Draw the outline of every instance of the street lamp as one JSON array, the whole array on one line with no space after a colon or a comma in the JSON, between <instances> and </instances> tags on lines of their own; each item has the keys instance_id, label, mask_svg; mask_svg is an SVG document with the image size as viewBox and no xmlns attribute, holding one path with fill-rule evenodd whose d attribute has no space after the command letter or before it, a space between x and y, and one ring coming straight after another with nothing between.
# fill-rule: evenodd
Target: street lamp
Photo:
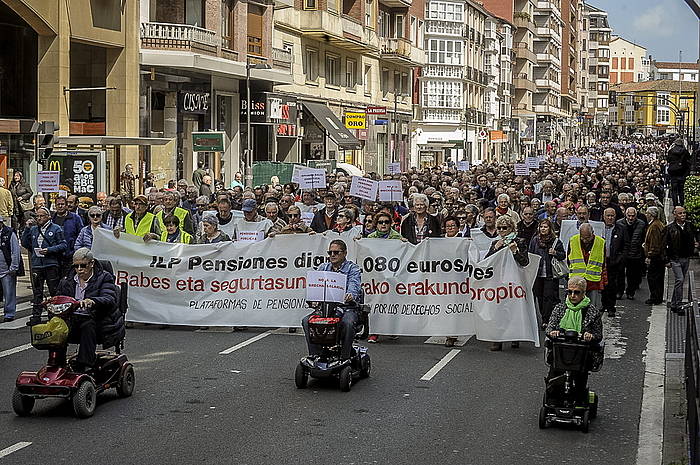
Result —
<instances>
[{"instance_id":1,"label":"street lamp","mask_svg":"<svg viewBox=\"0 0 700 465\"><path fill-rule=\"evenodd\" d=\"M246 187L253 187L253 175L252 166L253 162L252 143L251 122L252 104L250 84L250 69L271 69L270 65L261 63L251 64L249 56L246 56L246 106L247 110L246 115L246 129L247 133L246 138L246 158L245 181Z\"/></svg>"}]
</instances>

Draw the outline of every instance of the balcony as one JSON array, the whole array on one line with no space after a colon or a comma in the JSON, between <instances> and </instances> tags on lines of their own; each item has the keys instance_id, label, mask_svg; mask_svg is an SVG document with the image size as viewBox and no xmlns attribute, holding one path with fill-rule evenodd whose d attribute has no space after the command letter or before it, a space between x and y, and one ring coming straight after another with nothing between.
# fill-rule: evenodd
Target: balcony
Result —
<instances>
[{"instance_id":1,"label":"balcony","mask_svg":"<svg viewBox=\"0 0 700 465\"><path fill-rule=\"evenodd\" d=\"M538 92L546 91L549 90L553 90L559 93L561 89L561 85L555 81L548 79L536 79L535 82L538 88Z\"/></svg>"},{"instance_id":2,"label":"balcony","mask_svg":"<svg viewBox=\"0 0 700 465\"><path fill-rule=\"evenodd\" d=\"M561 67L561 61L559 57L555 54L549 53L537 53L536 55L538 63L548 63L556 65L557 67Z\"/></svg>"},{"instance_id":3,"label":"balcony","mask_svg":"<svg viewBox=\"0 0 700 465\"><path fill-rule=\"evenodd\" d=\"M537 88L534 81L529 78L527 74L524 73L519 75L514 76L514 85L516 89L526 90L532 92L536 92Z\"/></svg>"},{"instance_id":4,"label":"balcony","mask_svg":"<svg viewBox=\"0 0 700 465\"><path fill-rule=\"evenodd\" d=\"M272 47L272 61L273 67L276 67L284 69L291 69L293 61L293 56L290 51Z\"/></svg>"},{"instance_id":5,"label":"balcony","mask_svg":"<svg viewBox=\"0 0 700 465\"><path fill-rule=\"evenodd\" d=\"M275 23L296 31L304 37L327 43L337 47L357 53L376 53L380 52L379 39L375 32L349 17L344 15L339 16L321 10L303 11L289 8L275 11Z\"/></svg>"},{"instance_id":6,"label":"balcony","mask_svg":"<svg viewBox=\"0 0 700 465\"><path fill-rule=\"evenodd\" d=\"M548 38L554 40L558 44L562 44L562 38L560 32L552 28L548 27L537 27L536 32L537 38Z\"/></svg>"},{"instance_id":7,"label":"balcony","mask_svg":"<svg viewBox=\"0 0 700 465\"><path fill-rule=\"evenodd\" d=\"M516 53L516 59L524 59L533 62L533 63L537 61L537 57L536 55L527 44L519 43L515 45L514 49Z\"/></svg>"},{"instance_id":8,"label":"balcony","mask_svg":"<svg viewBox=\"0 0 700 465\"><path fill-rule=\"evenodd\" d=\"M382 59L399 65L408 66L419 66L425 64L425 52L414 46L408 39L402 38L386 38L382 37L379 40Z\"/></svg>"},{"instance_id":9,"label":"balcony","mask_svg":"<svg viewBox=\"0 0 700 465\"><path fill-rule=\"evenodd\" d=\"M423 78L442 78L459 79L463 79L464 75L464 68L460 66L452 66L444 65L428 64L423 69Z\"/></svg>"},{"instance_id":10,"label":"balcony","mask_svg":"<svg viewBox=\"0 0 700 465\"><path fill-rule=\"evenodd\" d=\"M412 0L379 0L379 4L380 3L391 8L400 8L411 7L412 5Z\"/></svg>"},{"instance_id":11,"label":"balcony","mask_svg":"<svg viewBox=\"0 0 700 465\"><path fill-rule=\"evenodd\" d=\"M426 20L426 29L425 34L432 34L453 36L457 36L462 37L464 32L464 25L460 23L438 20Z\"/></svg>"},{"instance_id":12,"label":"balcony","mask_svg":"<svg viewBox=\"0 0 700 465\"><path fill-rule=\"evenodd\" d=\"M517 11L514 15L514 23L516 27L520 30L527 30L534 34L536 33L536 28L535 23L531 19L529 15Z\"/></svg>"},{"instance_id":13,"label":"balcony","mask_svg":"<svg viewBox=\"0 0 700 465\"><path fill-rule=\"evenodd\" d=\"M187 51L195 53L200 53L217 56L217 43L218 41L216 32L190 25L148 22L149 23L142 23L140 28L141 48L145 49L164 50L172 51L174 50Z\"/></svg>"}]
</instances>

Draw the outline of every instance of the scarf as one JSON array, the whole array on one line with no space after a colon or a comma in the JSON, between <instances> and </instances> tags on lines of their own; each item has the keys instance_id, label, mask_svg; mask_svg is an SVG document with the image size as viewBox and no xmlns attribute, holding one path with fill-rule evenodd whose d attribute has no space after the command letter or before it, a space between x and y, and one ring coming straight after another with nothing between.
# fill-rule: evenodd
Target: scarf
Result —
<instances>
[{"instance_id":1,"label":"scarf","mask_svg":"<svg viewBox=\"0 0 700 465\"><path fill-rule=\"evenodd\" d=\"M543 236L540 234L537 235L538 246L543 249L549 250L552 246L556 238L556 236L550 232L551 233L547 236Z\"/></svg>"},{"instance_id":2,"label":"scarf","mask_svg":"<svg viewBox=\"0 0 700 465\"><path fill-rule=\"evenodd\" d=\"M578 332L580 335L582 328L582 315L581 310L590 304L590 298L586 297L576 305L572 304L568 297L567 297L565 302L567 307L564 315L559 324L560 327L565 330L572 330Z\"/></svg>"},{"instance_id":3,"label":"scarf","mask_svg":"<svg viewBox=\"0 0 700 465\"><path fill-rule=\"evenodd\" d=\"M500 215L503 215L507 213L509 209L510 208L506 208L504 209L500 207L497 207L496 210Z\"/></svg>"}]
</instances>

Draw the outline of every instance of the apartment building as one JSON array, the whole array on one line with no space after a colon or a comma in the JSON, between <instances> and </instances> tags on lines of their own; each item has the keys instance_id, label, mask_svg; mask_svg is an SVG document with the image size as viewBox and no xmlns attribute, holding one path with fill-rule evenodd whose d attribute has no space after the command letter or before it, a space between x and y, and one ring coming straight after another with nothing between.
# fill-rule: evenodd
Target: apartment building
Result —
<instances>
[{"instance_id":1,"label":"apartment building","mask_svg":"<svg viewBox=\"0 0 700 465\"><path fill-rule=\"evenodd\" d=\"M594 113L589 105L590 104L589 97L589 83L590 79L589 70L589 52L588 48L589 38L589 30L588 19L585 12L584 1L579 1L578 4L577 48L578 54L576 70L576 94L577 106L579 109L576 119L576 127L574 136L578 147L590 145L594 139Z\"/></svg>"},{"instance_id":2,"label":"apartment building","mask_svg":"<svg viewBox=\"0 0 700 465\"><path fill-rule=\"evenodd\" d=\"M476 163L485 159L488 145L488 132L486 128L485 93L487 78L485 72L485 24L488 13L481 5L468 0L429 0L426 4L426 23L425 40L426 62L419 79L420 87L419 107L417 111L414 134L413 153L417 154L416 163L421 166L434 166L450 159L454 161L466 159Z\"/></svg>"},{"instance_id":3,"label":"apartment building","mask_svg":"<svg viewBox=\"0 0 700 465\"><path fill-rule=\"evenodd\" d=\"M108 191L117 185L119 170L127 163L138 164L138 151L133 147L115 150L118 139L138 137L138 114L132 110L138 107L138 6L130 2L91 2L84 0L45 1L41 0L2 0L0 4L0 22L3 26L0 54L0 176L7 179L12 170L20 170L35 189L37 165L34 158L32 125L37 121L53 121L60 127L55 133L63 143L70 141L75 144L77 137L87 137L100 148L106 137L112 139L104 160L112 168L96 187ZM85 195L94 199L95 189ZM103 174L107 166L97 166Z\"/></svg>"},{"instance_id":4,"label":"apartment building","mask_svg":"<svg viewBox=\"0 0 700 465\"><path fill-rule=\"evenodd\" d=\"M620 83L638 82L648 80L647 49L640 45L636 44L618 36L612 36L610 44L610 53L611 57L610 68L610 77L609 82L611 86Z\"/></svg>"},{"instance_id":5,"label":"apartment building","mask_svg":"<svg viewBox=\"0 0 700 465\"><path fill-rule=\"evenodd\" d=\"M588 105L593 116L594 127L597 132L597 137L607 134L608 116L608 102L610 71L610 43L612 30L609 25L607 12L586 3L584 7L584 22L588 31Z\"/></svg>"},{"instance_id":6,"label":"apartment building","mask_svg":"<svg viewBox=\"0 0 700 465\"><path fill-rule=\"evenodd\" d=\"M303 162L314 159L327 158L358 165L368 172L374 171L384 173L389 162L400 162L403 169L412 164L410 153L414 92L414 69L423 65L426 55L423 51L425 3L421 0L296 0L293 9L275 11L274 17L275 33L274 46L290 51L293 57L291 71L292 83L275 87L277 91L297 100L302 115L300 147L293 161ZM346 113L365 113L365 127L346 129L344 121Z\"/></svg>"},{"instance_id":7,"label":"apartment building","mask_svg":"<svg viewBox=\"0 0 700 465\"><path fill-rule=\"evenodd\" d=\"M698 63L680 62L666 62L650 60L650 79L655 80L664 80L687 81L698 82Z\"/></svg>"},{"instance_id":8,"label":"apartment building","mask_svg":"<svg viewBox=\"0 0 700 465\"><path fill-rule=\"evenodd\" d=\"M579 37L581 9L583 5L583 0L561 0L561 11L563 24L562 31L561 81L560 104L561 118L557 120L557 130L561 136L559 143L560 148L569 148L581 143L576 134L580 118L580 108L577 92L579 65Z\"/></svg>"},{"instance_id":9,"label":"apartment building","mask_svg":"<svg viewBox=\"0 0 700 465\"><path fill-rule=\"evenodd\" d=\"M537 61L537 56L534 51L534 41L537 31L537 27L534 22L535 0L514 0L513 21L516 28L514 42L514 48L516 56L516 64L513 73L514 81L513 117L517 120L517 128L518 152L521 157L535 154L536 134L536 116L533 104L534 95L537 90L535 79L535 65Z\"/></svg>"}]
</instances>

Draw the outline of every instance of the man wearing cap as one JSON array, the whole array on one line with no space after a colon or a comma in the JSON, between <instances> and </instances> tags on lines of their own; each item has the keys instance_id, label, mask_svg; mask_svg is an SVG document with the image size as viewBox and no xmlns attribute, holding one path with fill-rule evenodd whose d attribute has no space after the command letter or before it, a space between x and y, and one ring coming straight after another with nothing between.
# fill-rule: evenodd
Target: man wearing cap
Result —
<instances>
[{"instance_id":1,"label":"man wearing cap","mask_svg":"<svg viewBox=\"0 0 700 465\"><path fill-rule=\"evenodd\" d=\"M244 217L235 222L234 229L234 233L232 239L236 241L241 240L245 233L263 231L266 237L273 225L272 221L263 217L257 213L257 202L253 199L245 199L242 204L242 209Z\"/></svg>"},{"instance_id":2,"label":"man wearing cap","mask_svg":"<svg viewBox=\"0 0 700 465\"><path fill-rule=\"evenodd\" d=\"M6 217L0 217L0 247L3 257L0 257L0 284L2 288L4 299L4 322L9 322L14 320L16 309L16 289L17 275L22 263L19 242L16 235L10 225L10 218Z\"/></svg>"},{"instance_id":3,"label":"man wearing cap","mask_svg":"<svg viewBox=\"0 0 700 465\"><path fill-rule=\"evenodd\" d=\"M659 214L658 218L664 226L667 222L663 205L658 201L656 196L652 193L647 193L644 198L645 200L644 208L640 208L642 214L646 214L646 209L652 206L659 208Z\"/></svg>"},{"instance_id":4,"label":"man wearing cap","mask_svg":"<svg viewBox=\"0 0 700 465\"><path fill-rule=\"evenodd\" d=\"M62 228L50 221L51 216L49 210L43 206L36 210L36 219L27 220L21 239L21 245L30 252L30 260L32 280L33 298L32 316L28 322L30 326L39 324L42 310L41 304L44 299L44 282L48 286L50 295L54 295L60 279L59 264L68 247Z\"/></svg>"},{"instance_id":5,"label":"man wearing cap","mask_svg":"<svg viewBox=\"0 0 700 465\"><path fill-rule=\"evenodd\" d=\"M133 235L141 237L146 241L152 239L160 239L162 232L159 223L155 215L147 211L148 205L148 200L145 195L137 195L133 201L134 211L126 215L124 222L124 232ZM119 237L120 229L115 227L114 232L115 237Z\"/></svg>"},{"instance_id":6,"label":"man wearing cap","mask_svg":"<svg viewBox=\"0 0 700 465\"><path fill-rule=\"evenodd\" d=\"M667 170L670 180L671 197L673 202L673 206L684 206L684 183L690 171L690 155L685 146L682 138L678 138L667 154Z\"/></svg>"}]
</instances>

